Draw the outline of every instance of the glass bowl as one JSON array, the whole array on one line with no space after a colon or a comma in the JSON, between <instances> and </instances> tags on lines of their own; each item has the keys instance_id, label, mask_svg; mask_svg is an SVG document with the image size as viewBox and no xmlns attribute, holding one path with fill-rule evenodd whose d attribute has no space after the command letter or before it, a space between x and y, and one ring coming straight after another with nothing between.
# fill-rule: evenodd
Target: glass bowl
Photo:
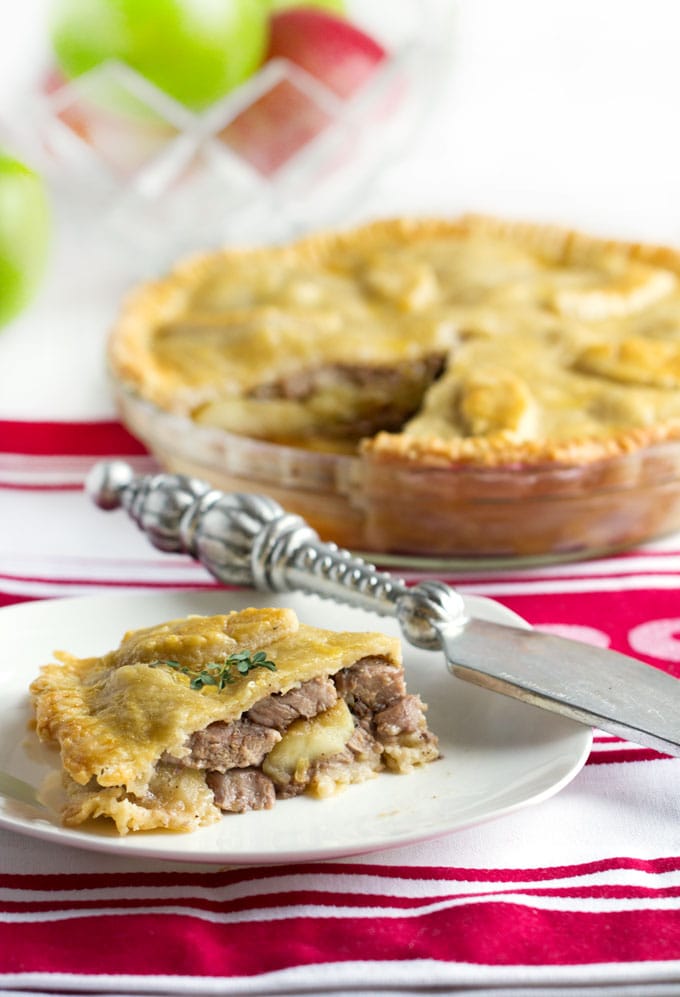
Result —
<instances>
[{"instance_id":1,"label":"glass bowl","mask_svg":"<svg viewBox=\"0 0 680 997\"><path fill-rule=\"evenodd\" d=\"M114 381L114 391L123 421L167 470L203 478L221 490L268 494L287 510L302 515L322 538L386 564L420 567L482 567L581 559L619 551L680 528L680 441L667 441L587 464L489 468L468 466L424 467L390 462L367 455L321 452L271 443L195 423L190 418L170 413L139 397L120 381Z\"/></svg>"},{"instance_id":2,"label":"glass bowl","mask_svg":"<svg viewBox=\"0 0 680 997\"><path fill-rule=\"evenodd\" d=\"M16 144L48 179L60 208L63 225L80 234L93 230L133 250L150 273L181 253L236 241L242 244L285 239L315 226L330 224L361 203L375 178L407 148L434 105L451 62L454 7L448 0L373 0L369 3L347 1L347 17L379 42L388 53L354 95L343 100L320 81L286 59L272 59L242 85L203 111L194 113L125 64L110 61L68 82L51 72L19 106L9 126ZM277 142L288 151L279 163L264 166L243 147L244 116L252 111L261 134L263 100L276 110ZM253 117L247 123L252 137Z\"/></svg>"}]
</instances>

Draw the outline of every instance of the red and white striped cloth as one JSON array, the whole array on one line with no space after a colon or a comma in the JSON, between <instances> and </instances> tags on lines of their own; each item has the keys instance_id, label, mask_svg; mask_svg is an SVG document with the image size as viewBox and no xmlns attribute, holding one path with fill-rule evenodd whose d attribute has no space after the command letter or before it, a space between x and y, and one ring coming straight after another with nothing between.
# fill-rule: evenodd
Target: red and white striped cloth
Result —
<instances>
[{"instance_id":1,"label":"red and white striped cloth","mask_svg":"<svg viewBox=\"0 0 680 997\"><path fill-rule=\"evenodd\" d=\"M419 845L349 860L269 868L205 869L79 851L0 831L0 991L187 994L334 993L408 994L426 992L492 994L680 994L680 760L597 733L586 767L558 796L496 822ZM201 567L185 558L158 554L122 517L103 520L81 493L83 476L97 458L110 455L128 457L140 471L154 466L144 449L115 422L4 422L0 422L0 603L118 590L209 589L216 584ZM498 599L538 627L624 651L680 676L680 536L598 561L513 571L462 573L447 578L465 591Z\"/></svg>"}]
</instances>

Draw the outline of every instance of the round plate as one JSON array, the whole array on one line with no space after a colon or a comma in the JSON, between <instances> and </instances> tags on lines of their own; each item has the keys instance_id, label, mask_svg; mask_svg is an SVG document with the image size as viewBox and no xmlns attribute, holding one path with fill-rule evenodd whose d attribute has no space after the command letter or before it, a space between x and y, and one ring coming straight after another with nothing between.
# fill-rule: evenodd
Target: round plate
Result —
<instances>
[{"instance_id":1,"label":"round plate","mask_svg":"<svg viewBox=\"0 0 680 997\"><path fill-rule=\"evenodd\" d=\"M257 605L290 605L304 622L329 629L385 631L399 636L397 621L299 593L285 596L226 590L209 593L130 594L28 603L0 610L0 826L62 844L125 855L219 864L274 863L329 858L369 852L443 835L545 799L564 787L580 770L591 748L591 730L581 724L474 686L450 676L441 653L424 651L403 644L408 691L419 693L429 706L428 723L440 738L441 759L407 775L384 774L323 801L305 797L279 801L272 810L226 816L216 824L185 834L158 832L118 836L110 825L88 830L62 827L57 817L30 802L31 791L22 793L18 780L36 789L58 766L58 756L40 745L28 725L30 711L28 685L57 648L83 657L97 655L116 647L125 631L193 613L210 614ZM478 597L465 598L469 613L495 621L522 624L518 617L500 605Z\"/></svg>"}]
</instances>

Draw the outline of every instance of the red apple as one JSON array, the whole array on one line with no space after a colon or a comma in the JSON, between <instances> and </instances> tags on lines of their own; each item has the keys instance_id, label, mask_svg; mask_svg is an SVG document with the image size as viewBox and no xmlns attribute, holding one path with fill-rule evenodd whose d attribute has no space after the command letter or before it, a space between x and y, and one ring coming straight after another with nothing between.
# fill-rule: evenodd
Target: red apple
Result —
<instances>
[{"instance_id":1,"label":"red apple","mask_svg":"<svg viewBox=\"0 0 680 997\"><path fill-rule=\"evenodd\" d=\"M287 80L282 80L235 118L222 132L220 138L225 144L264 176L272 175L332 122L332 117L292 83Z\"/></svg>"},{"instance_id":2,"label":"red apple","mask_svg":"<svg viewBox=\"0 0 680 997\"><path fill-rule=\"evenodd\" d=\"M348 98L369 79L376 67L387 56L384 48L373 38L343 18L319 9L296 7L275 12L270 20L270 32L267 59L285 58L299 66L326 85L341 98Z\"/></svg>"},{"instance_id":3,"label":"red apple","mask_svg":"<svg viewBox=\"0 0 680 997\"><path fill-rule=\"evenodd\" d=\"M364 85L386 56L384 48L374 39L343 18L321 10L301 7L282 10L273 14L270 23L270 43L266 60L285 59L298 66L317 79L340 98L347 99ZM332 114L290 81L282 81L235 118L222 132L221 139L264 176L272 175L332 122Z\"/></svg>"}]
</instances>

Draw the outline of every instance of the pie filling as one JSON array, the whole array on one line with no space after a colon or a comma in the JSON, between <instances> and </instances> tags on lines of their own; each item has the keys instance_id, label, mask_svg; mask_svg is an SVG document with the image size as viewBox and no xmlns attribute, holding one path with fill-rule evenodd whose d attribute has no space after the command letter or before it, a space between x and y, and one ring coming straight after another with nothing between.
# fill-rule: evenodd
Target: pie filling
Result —
<instances>
[{"instance_id":1,"label":"pie filling","mask_svg":"<svg viewBox=\"0 0 680 997\"><path fill-rule=\"evenodd\" d=\"M201 423L260 438L331 449L344 448L377 458L423 462L506 463L516 461L587 461L680 434L680 255L662 248L598 240L553 228L469 217L460 221L382 221L350 232L311 237L288 247L214 253L194 260L133 296L111 338L110 356L114 372L139 393L164 408L185 413Z\"/></svg>"},{"instance_id":2,"label":"pie filling","mask_svg":"<svg viewBox=\"0 0 680 997\"><path fill-rule=\"evenodd\" d=\"M438 741L427 727L424 703L406 689L398 640L376 633L335 633L300 624L292 610L252 609L214 617L190 617L126 634L118 649L98 658L78 659L60 652L57 662L45 666L31 687L38 736L60 747L66 795L61 818L70 826L101 817L112 818L119 833L158 827L185 831L218 820L220 815L272 808L276 801L305 793L321 798L386 770L402 774L438 757Z\"/></svg>"},{"instance_id":3,"label":"pie filling","mask_svg":"<svg viewBox=\"0 0 680 997\"><path fill-rule=\"evenodd\" d=\"M426 390L443 372L445 359L443 355L434 354L392 365L364 367L345 363L300 370L276 381L255 387L244 400L210 403L193 414L197 422L207 424L217 423L234 429L240 410L246 417L242 429L258 424L258 433L273 441L293 441L303 445L309 439L345 440L349 450L354 450L361 439L381 431L396 432L418 411Z\"/></svg>"}]
</instances>

